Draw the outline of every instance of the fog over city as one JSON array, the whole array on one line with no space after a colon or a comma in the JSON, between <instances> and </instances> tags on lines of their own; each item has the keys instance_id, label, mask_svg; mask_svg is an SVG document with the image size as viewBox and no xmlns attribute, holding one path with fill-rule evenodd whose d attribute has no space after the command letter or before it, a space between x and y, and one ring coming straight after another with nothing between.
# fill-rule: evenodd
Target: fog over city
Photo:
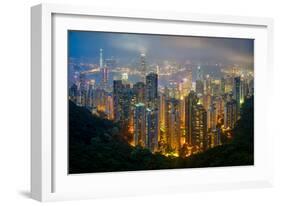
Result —
<instances>
[{"instance_id":1,"label":"fog over city","mask_svg":"<svg viewBox=\"0 0 281 206\"><path fill-rule=\"evenodd\" d=\"M99 55L99 50L96 48L103 48L107 57L113 57L119 60L120 66L137 61L140 53L145 53L149 62L152 63L160 62L166 60L183 63L187 60L204 63L206 62L228 64L236 64L240 65L246 69L253 69L253 57L254 41L249 39L225 38L196 37L180 36L136 34L117 33L97 32L69 32L68 40L70 44L69 51L69 57L75 59L83 59L89 63L92 62L98 61Z\"/></svg>"}]
</instances>

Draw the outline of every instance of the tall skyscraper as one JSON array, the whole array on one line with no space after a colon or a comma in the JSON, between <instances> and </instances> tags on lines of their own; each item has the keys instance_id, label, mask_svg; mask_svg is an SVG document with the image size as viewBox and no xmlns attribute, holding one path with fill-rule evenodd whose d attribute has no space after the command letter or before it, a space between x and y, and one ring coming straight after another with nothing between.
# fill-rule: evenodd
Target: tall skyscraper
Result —
<instances>
[{"instance_id":1,"label":"tall skyscraper","mask_svg":"<svg viewBox=\"0 0 281 206\"><path fill-rule=\"evenodd\" d=\"M237 120L237 104L236 100L231 99L230 101L229 99L229 101L225 103L224 112L224 127L227 129L233 129L235 124Z\"/></svg>"},{"instance_id":2,"label":"tall skyscraper","mask_svg":"<svg viewBox=\"0 0 281 206\"><path fill-rule=\"evenodd\" d=\"M134 144L135 146L139 145L144 147L146 142L146 111L145 106L143 103L139 103L135 105L134 112Z\"/></svg>"},{"instance_id":3,"label":"tall skyscraper","mask_svg":"<svg viewBox=\"0 0 281 206\"><path fill-rule=\"evenodd\" d=\"M128 84L129 82L128 81L128 77L129 79L128 73L122 73L121 75L121 79L123 84Z\"/></svg>"},{"instance_id":4,"label":"tall skyscraper","mask_svg":"<svg viewBox=\"0 0 281 206\"><path fill-rule=\"evenodd\" d=\"M160 93L160 102L159 111L160 109L159 114L159 134L160 138L158 138L164 142L166 142L166 136L165 132L166 134L165 125L165 118L166 104L166 100L167 96L164 93Z\"/></svg>"},{"instance_id":5,"label":"tall skyscraper","mask_svg":"<svg viewBox=\"0 0 281 206\"><path fill-rule=\"evenodd\" d=\"M209 96L212 92L212 77L211 79L210 75L206 75L206 77L204 81L204 83L206 90L206 94L208 95L209 93Z\"/></svg>"},{"instance_id":6,"label":"tall skyscraper","mask_svg":"<svg viewBox=\"0 0 281 206\"><path fill-rule=\"evenodd\" d=\"M218 117L217 110L215 106L215 104L211 104L207 112L207 126L209 131L214 130L216 129L217 121Z\"/></svg>"},{"instance_id":7,"label":"tall skyscraper","mask_svg":"<svg viewBox=\"0 0 281 206\"><path fill-rule=\"evenodd\" d=\"M190 145L192 145L192 124L194 116L193 116L195 104L196 106L198 102L198 98L195 92L193 91L191 91L187 97L185 99L185 125L186 131L185 136L186 134L186 141L184 141Z\"/></svg>"},{"instance_id":8,"label":"tall skyscraper","mask_svg":"<svg viewBox=\"0 0 281 206\"><path fill-rule=\"evenodd\" d=\"M86 106L87 100L87 87L86 78L85 74L81 73L79 75L78 92L77 105L82 106Z\"/></svg>"},{"instance_id":9,"label":"tall skyscraper","mask_svg":"<svg viewBox=\"0 0 281 206\"><path fill-rule=\"evenodd\" d=\"M145 85L143 82L137 82L137 83L133 85L133 90L134 94L136 97L136 103L145 103L145 94L146 90Z\"/></svg>"},{"instance_id":10,"label":"tall skyscraper","mask_svg":"<svg viewBox=\"0 0 281 206\"><path fill-rule=\"evenodd\" d=\"M114 80L113 83L113 100L114 120L117 122L121 120L122 106L121 102L122 100L123 85L121 80Z\"/></svg>"},{"instance_id":11,"label":"tall skyscraper","mask_svg":"<svg viewBox=\"0 0 281 206\"><path fill-rule=\"evenodd\" d=\"M77 104L78 89L77 85L76 84L72 84L72 85L69 89L69 99L76 104Z\"/></svg>"},{"instance_id":12,"label":"tall skyscraper","mask_svg":"<svg viewBox=\"0 0 281 206\"><path fill-rule=\"evenodd\" d=\"M158 109L158 75L155 73L151 73L146 76L146 104L148 108L154 109Z\"/></svg>"},{"instance_id":13,"label":"tall skyscraper","mask_svg":"<svg viewBox=\"0 0 281 206\"><path fill-rule=\"evenodd\" d=\"M202 80L196 80L196 86L195 84L196 88L196 93L199 94L203 95L204 93L204 84Z\"/></svg>"},{"instance_id":14,"label":"tall skyscraper","mask_svg":"<svg viewBox=\"0 0 281 206\"><path fill-rule=\"evenodd\" d=\"M165 141L168 147L168 148L174 150L177 154L180 147L181 140L180 121L180 103L178 99L166 97L165 102Z\"/></svg>"},{"instance_id":15,"label":"tall skyscraper","mask_svg":"<svg viewBox=\"0 0 281 206\"><path fill-rule=\"evenodd\" d=\"M207 113L202 104L196 104L193 109L193 111L191 123L191 133L192 145L197 147L199 150L200 151L205 151L207 148L208 143L207 136Z\"/></svg>"},{"instance_id":16,"label":"tall skyscraper","mask_svg":"<svg viewBox=\"0 0 281 206\"><path fill-rule=\"evenodd\" d=\"M102 67L100 71L101 71L102 77L102 86L105 90L106 88L108 85L108 83L109 75L107 66L103 66L105 67Z\"/></svg>"},{"instance_id":17,"label":"tall skyscraper","mask_svg":"<svg viewBox=\"0 0 281 206\"><path fill-rule=\"evenodd\" d=\"M222 77L220 83L220 88L221 94L222 96L225 92L226 81L225 78Z\"/></svg>"},{"instance_id":18,"label":"tall skyscraper","mask_svg":"<svg viewBox=\"0 0 281 206\"><path fill-rule=\"evenodd\" d=\"M101 88L105 90L108 90L108 86L109 74L109 68L106 63L106 61L104 65L103 54L103 50L101 47L100 52L100 60L99 58L100 70L102 79L101 80Z\"/></svg>"},{"instance_id":19,"label":"tall skyscraper","mask_svg":"<svg viewBox=\"0 0 281 206\"><path fill-rule=\"evenodd\" d=\"M156 151L158 143L159 125L159 107L158 86L158 75L155 73L151 73L146 76L145 94L145 98L147 111L147 138L148 148L152 151Z\"/></svg>"},{"instance_id":20,"label":"tall skyscraper","mask_svg":"<svg viewBox=\"0 0 281 206\"><path fill-rule=\"evenodd\" d=\"M156 152L158 148L158 131L159 133L158 124L158 111L156 110L152 110L148 108L146 108L146 140L145 144L148 149L152 152Z\"/></svg>"},{"instance_id":21,"label":"tall skyscraper","mask_svg":"<svg viewBox=\"0 0 281 206\"><path fill-rule=\"evenodd\" d=\"M114 116L113 111L114 110L113 105L113 98L111 94L107 94L106 101L105 109L105 113L107 117L107 119L112 120L113 120Z\"/></svg>"},{"instance_id":22,"label":"tall skyscraper","mask_svg":"<svg viewBox=\"0 0 281 206\"><path fill-rule=\"evenodd\" d=\"M197 67L196 80L204 81L203 80L203 72L201 66L199 66Z\"/></svg>"},{"instance_id":23,"label":"tall skyscraper","mask_svg":"<svg viewBox=\"0 0 281 206\"><path fill-rule=\"evenodd\" d=\"M241 80L240 75L239 77L235 77L234 80L234 86L233 90L234 98L236 101L236 114L237 118L239 118L240 110L240 104L241 88Z\"/></svg>"}]
</instances>

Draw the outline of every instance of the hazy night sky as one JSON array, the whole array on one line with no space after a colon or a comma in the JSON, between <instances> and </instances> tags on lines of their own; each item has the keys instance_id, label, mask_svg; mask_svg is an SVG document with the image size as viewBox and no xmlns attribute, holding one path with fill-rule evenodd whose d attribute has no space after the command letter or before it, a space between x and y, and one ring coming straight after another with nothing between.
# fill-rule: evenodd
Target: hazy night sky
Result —
<instances>
[{"instance_id":1,"label":"hazy night sky","mask_svg":"<svg viewBox=\"0 0 281 206\"><path fill-rule=\"evenodd\" d=\"M209 61L227 64L238 64L249 68L253 68L254 54L254 40L248 39L220 38L197 37L181 36L148 35L144 34L134 34L118 33L98 32L76 31L69 31L68 35L69 57L79 59L83 58L90 59L97 62L99 58L99 49L103 47L104 53L104 58L114 57L118 59L123 63L130 60L138 58L141 52L145 52L148 60L150 63L154 63L155 61L174 60L181 62L187 60L203 62Z\"/></svg>"}]
</instances>

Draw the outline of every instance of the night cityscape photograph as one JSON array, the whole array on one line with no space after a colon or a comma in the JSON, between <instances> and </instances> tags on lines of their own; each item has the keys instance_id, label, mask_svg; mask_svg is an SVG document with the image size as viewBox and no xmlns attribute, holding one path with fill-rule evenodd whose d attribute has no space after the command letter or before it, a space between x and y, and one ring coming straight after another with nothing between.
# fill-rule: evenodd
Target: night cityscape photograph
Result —
<instances>
[{"instance_id":1,"label":"night cityscape photograph","mask_svg":"<svg viewBox=\"0 0 281 206\"><path fill-rule=\"evenodd\" d=\"M68 30L68 167L68 174L151 170L238 166L254 165L254 39L210 37L143 34L90 31L80 31Z\"/></svg>"}]
</instances>

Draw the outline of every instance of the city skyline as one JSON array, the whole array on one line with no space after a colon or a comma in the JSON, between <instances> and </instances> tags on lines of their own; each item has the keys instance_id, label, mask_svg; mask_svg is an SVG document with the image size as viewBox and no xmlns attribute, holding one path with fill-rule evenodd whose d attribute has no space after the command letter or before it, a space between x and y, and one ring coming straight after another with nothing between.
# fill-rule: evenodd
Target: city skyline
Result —
<instances>
[{"instance_id":1,"label":"city skyline","mask_svg":"<svg viewBox=\"0 0 281 206\"><path fill-rule=\"evenodd\" d=\"M103 48L108 58L112 57L118 59L123 64L127 64L133 60L137 60L137 58L140 53L144 53L148 56L151 63L157 63L154 61L162 61L166 60L171 61L177 61L182 63L187 60L202 62L215 62L225 64L237 64L247 69L253 69L254 39L207 37L179 36L173 35L140 34L101 32L79 31L68 31L68 43L69 47L68 52L69 58L80 59L86 59L89 61L94 62L98 60L99 56L99 48Z\"/></svg>"},{"instance_id":2,"label":"city skyline","mask_svg":"<svg viewBox=\"0 0 281 206\"><path fill-rule=\"evenodd\" d=\"M122 140L117 145L123 145L121 150L126 148L127 159L136 158L135 152L140 153L140 162L146 155L151 155L151 161L161 161L147 168L143 166L138 169L163 169L162 163L174 165L178 161L188 162L192 158L210 151L217 151L217 148L223 148L239 139L238 127L240 122L247 118L243 110L253 106L254 87L253 48L253 40L247 39L239 39L154 35L148 35L96 32L69 31L68 91L70 103L88 114L81 119L88 117L84 126L78 127L81 123L79 122L69 127L71 131L75 129L82 132L69 133L70 137L79 134L74 142L86 138L85 147L96 147L106 139L96 155L104 155L108 149L116 149L109 146L113 142ZM94 135L97 129L94 125L89 130L90 119L103 122L99 126L106 124L112 124L112 128L108 128L109 134L101 138L102 134ZM93 60L89 62L79 57L74 63L73 56L78 56L90 55ZM114 171L132 170L136 165L122 166ZM246 159L251 164L252 152L247 151ZM252 145L253 141L251 132L247 144ZM112 161L113 165L120 164L118 158L113 155L117 160ZM108 171L111 165L101 170ZM179 165L171 168L186 167ZM249 120L249 128L253 127ZM125 164L131 164L129 160ZM100 171L97 167L94 171Z\"/></svg>"}]
</instances>

